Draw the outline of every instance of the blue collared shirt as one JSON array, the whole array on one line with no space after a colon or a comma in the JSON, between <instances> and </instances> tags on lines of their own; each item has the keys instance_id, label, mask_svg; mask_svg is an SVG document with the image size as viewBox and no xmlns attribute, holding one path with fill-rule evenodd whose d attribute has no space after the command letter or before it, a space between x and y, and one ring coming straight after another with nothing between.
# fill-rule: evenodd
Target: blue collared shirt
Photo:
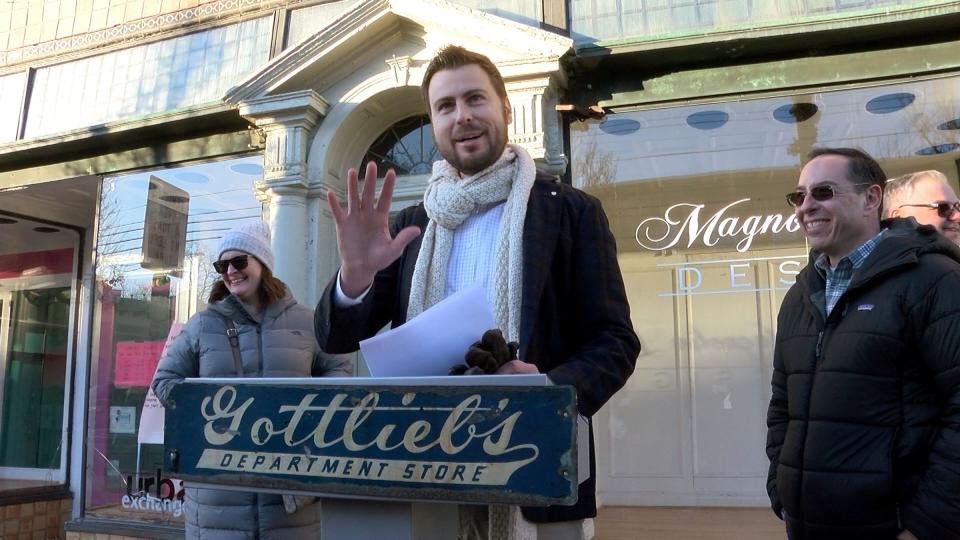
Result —
<instances>
[{"instance_id":1,"label":"blue collared shirt","mask_svg":"<svg viewBox=\"0 0 960 540\"><path fill-rule=\"evenodd\" d=\"M830 267L828 257L824 254L820 254L814 264L817 271L826 281L825 298L825 314L829 315L840 298L849 287L856 269L860 267L883 238L885 230L883 230L847 255L840 259L835 268Z\"/></svg>"}]
</instances>

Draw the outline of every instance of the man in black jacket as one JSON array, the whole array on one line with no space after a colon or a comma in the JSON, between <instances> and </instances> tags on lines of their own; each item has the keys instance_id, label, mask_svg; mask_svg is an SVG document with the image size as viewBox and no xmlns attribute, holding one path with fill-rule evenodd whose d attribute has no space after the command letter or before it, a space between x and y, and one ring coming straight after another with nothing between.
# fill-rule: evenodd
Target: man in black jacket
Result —
<instances>
[{"instance_id":1,"label":"man in black jacket","mask_svg":"<svg viewBox=\"0 0 960 540\"><path fill-rule=\"evenodd\" d=\"M386 173L379 201L375 201L376 166L366 168L362 193L358 193L358 172L351 169L347 176L348 206L344 212L332 192L327 199L336 223L341 268L320 299L316 313L316 334L321 347L328 352L357 350L359 341L371 336L388 323L397 327L453 292L474 284L484 287L498 326L509 340L519 342L519 359L504 364L497 373L545 373L555 384L575 387L580 414L589 419L628 380L641 346L632 326L614 240L598 199L536 172L532 158L522 147L508 144L507 131L512 112L502 77L489 58L455 46L442 49L425 69L422 91L430 116L434 139L443 160L436 162L422 204L402 210L388 229L388 214L394 178L392 169ZM519 526L537 528L540 538L584 538L584 519L596 516L593 451L591 436L591 479L581 484L576 505L522 509L525 520Z\"/></svg>"},{"instance_id":2,"label":"man in black jacket","mask_svg":"<svg viewBox=\"0 0 960 540\"><path fill-rule=\"evenodd\" d=\"M878 221L885 175L873 158L854 149L816 149L801 172L797 188L787 196L811 246L809 262L787 294L779 312L768 423L767 453L771 462L767 487L774 511L785 520L789 539L960 539L960 250L929 226L919 226L911 219Z\"/></svg>"}]
</instances>

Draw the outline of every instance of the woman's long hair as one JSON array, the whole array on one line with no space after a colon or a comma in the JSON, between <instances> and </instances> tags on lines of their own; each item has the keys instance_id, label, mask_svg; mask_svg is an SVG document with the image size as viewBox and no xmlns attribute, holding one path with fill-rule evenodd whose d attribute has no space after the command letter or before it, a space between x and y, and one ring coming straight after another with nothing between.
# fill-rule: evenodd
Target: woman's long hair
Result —
<instances>
[{"instance_id":1,"label":"woman's long hair","mask_svg":"<svg viewBox=\"0 0 960 540\"><path fill-rule=\"evenodd\" d=\"M262 268L261 275L261 280L258 292L261 302L265 307L284 298L286 294L286 285L280 280L273 275L269 268L260 263ZM207 303L211 304L229 295L230 293L221 276L213 285Z\"/></svg>"}]
</instances>

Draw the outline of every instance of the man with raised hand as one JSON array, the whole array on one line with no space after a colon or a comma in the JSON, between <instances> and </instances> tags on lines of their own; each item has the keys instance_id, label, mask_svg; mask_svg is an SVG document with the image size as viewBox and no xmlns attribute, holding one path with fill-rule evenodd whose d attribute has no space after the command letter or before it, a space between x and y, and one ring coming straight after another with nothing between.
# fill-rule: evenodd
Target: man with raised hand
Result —
<instances>
[{"instance_id":1,"label":"man with raised hand","mask_svg":"<svg viewBox=\"0 0 960 540\"><path fill-rule=\"evenodd\" d=\"M885 175L877 162L860 150L840 148L816 148L801 171L797 187L787 195L811 248L808 264L784 298L778 317L771 399L768 410L767 452L770 463L767 487L773 510L784 520L790 540L904 540L960 539L960 266L960 249L929 227L918 227L914 220L896 219L881 224L879 217Z\"/></svg>"},{"instance_id":2,"label":"man with raised hand","mask_svg":"<svg viewBox=\"0 0 960 540\"><path fill-rule=\"evenodd\" d=\"M351 352L388 322L397 327L463 287L481 284L493 309L494 319L508 341L519 342L519 358L505 363L497 373L545 373L555 384L575 387L580 415L590 418L628 380L641 346L633 329L613 237L598 200L553 178L539 175L529 154L520 146L508 144L507 127L511 121L511 109L502 77L489 58L453 45L440 50L426 69L421 89L431 120L434 139L443 160L435 163L422 203L399 212L391 227L387 218L396 174L387 170L379 199L375 201L376 165L367 165L362 190L358 193L358 172L352 169L347 173L347 207L344 211L333 193L327 197L335 221L342 266L321 297L316 314L317 340L326 351ZM576 505L523 509L524 521L512 514L521 523L537 522L540 539L589 538L592 525L582 520L596 516L593 447L591 434L591 478L580 486Z\"/></svg>"}]
</instances>

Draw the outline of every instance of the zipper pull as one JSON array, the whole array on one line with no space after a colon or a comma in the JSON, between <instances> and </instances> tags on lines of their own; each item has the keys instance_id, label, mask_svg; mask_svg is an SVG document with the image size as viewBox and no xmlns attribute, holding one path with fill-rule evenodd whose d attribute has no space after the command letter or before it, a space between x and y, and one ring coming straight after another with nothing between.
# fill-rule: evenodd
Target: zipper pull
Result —
<instances>
[{"instance_id":1,"label":"zipper pull","mask_svg":"<svg viewBox=\"0 0 960 540\"><path fill-rule=\"evenodd\" d=\"M818 360L821 357L822 349L822 344L823 340L824 332L822 329L820 332L819 330L818 337L816 347L816 356Z\"/></svg>"}]
</instances>

